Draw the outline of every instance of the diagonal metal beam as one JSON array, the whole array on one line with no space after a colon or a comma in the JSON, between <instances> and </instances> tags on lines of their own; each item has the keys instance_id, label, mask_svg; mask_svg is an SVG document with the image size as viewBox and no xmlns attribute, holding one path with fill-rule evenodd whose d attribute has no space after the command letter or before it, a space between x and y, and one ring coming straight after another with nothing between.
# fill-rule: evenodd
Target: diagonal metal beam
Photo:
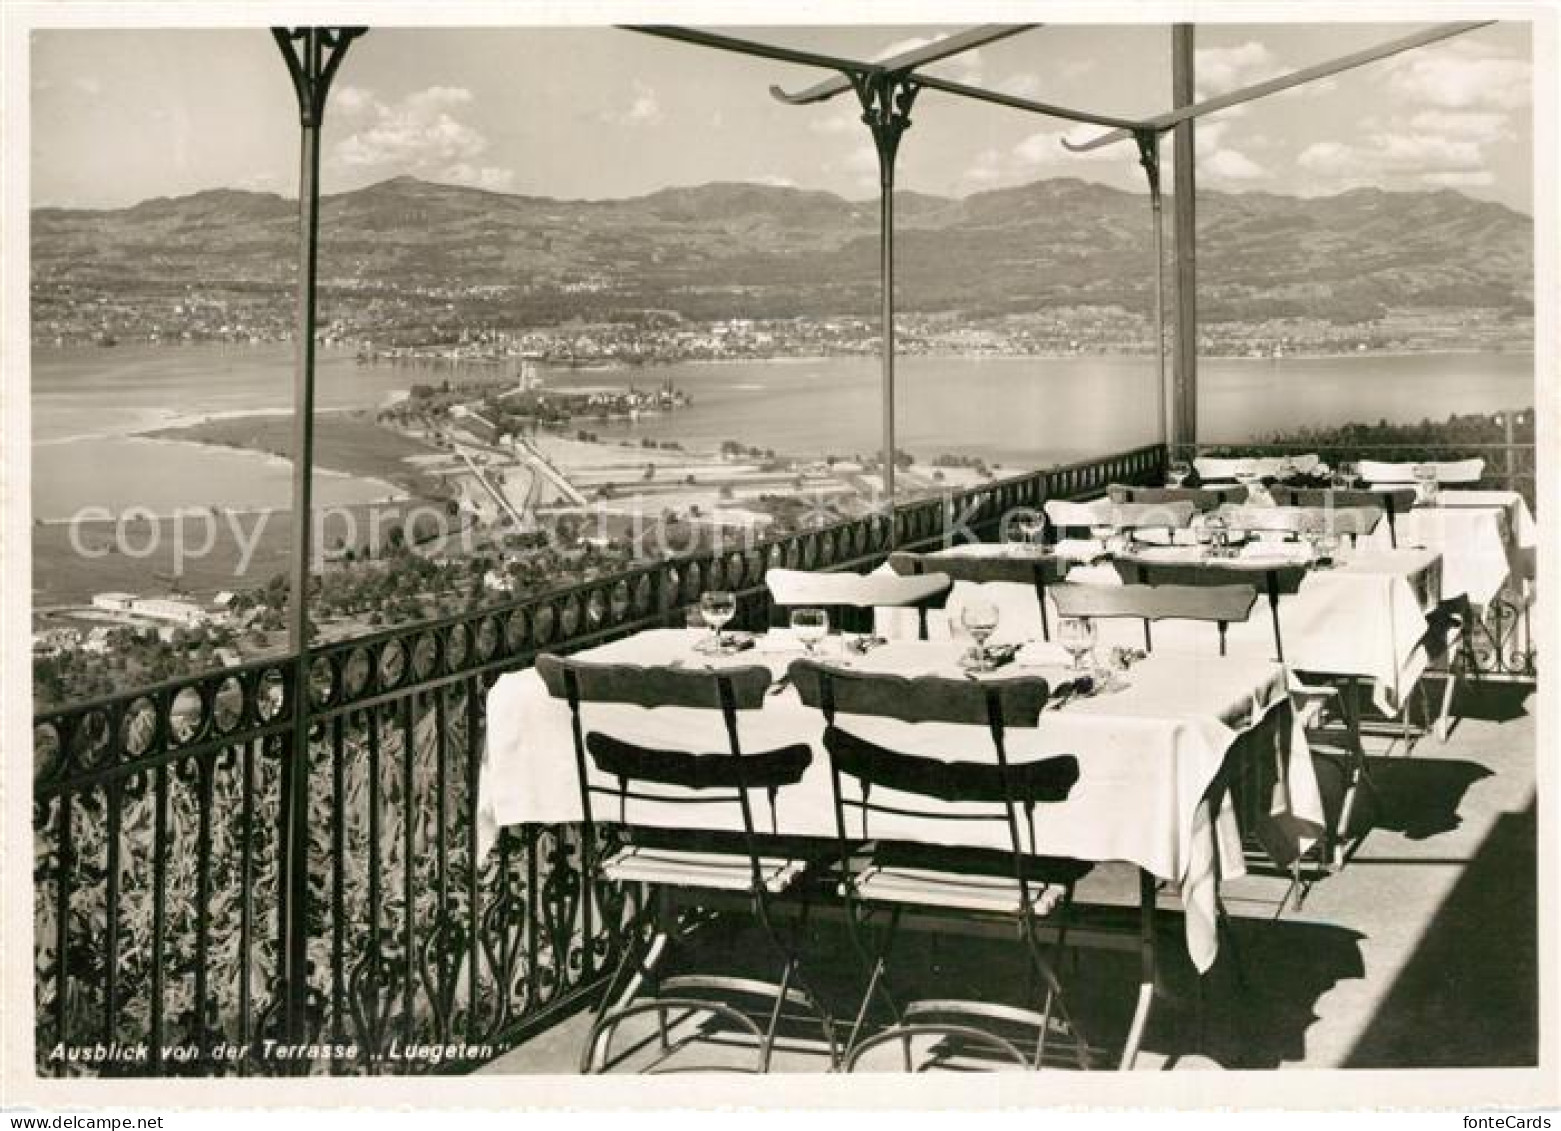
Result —
<instances>
[{"instance_id":1,"label":"diagonal metal beam","mask_svg":"<svg viewBox=\"0 0 1561 1131\"><path fill-rule=\"evenodd\" d=\"M1134 120L1053 105L919 73L910 76L922 87L985 102L1071 121L1103 126L1109 126L1128 131L1139 129L1141 125Z\"/></svg>"},{"instance_id":2,"label":"diagonal metal beam","mask_svg":"<svg viewBox=\"0 0 1561 1131\"><path fill-rule=\"evenodd\" d=\"M1415 34L1341 57L1145 119L1136 128L1167 130L1182 122L1242 103L1253 100L1490 25L1496 21L1482 21L1438 25ZM1075 153L1091 150L1131 138L1135 127L1118 127L1110 132L1081 143L1063 142L1064 146Z\"/></svg>"},{"instance_id":3,"label":"diagonal metal beam","mask_svg":"<svg viewBox=\"0 0 1561 1131\"><path fill-rule=\"evenodd\" d=\"M743 38L672 25L618 25L625 30L749 56L772 59L781 62L841 71L847 74L866 75L882 73L886 69L880 64L773 45Z\"/></svg>"},{"instance_id":4,"label":"diagonal metal beam","mask_svg":"<svg viewBox=\"0 0 1561 1131\"><path fill-rule=\"evenodd\" d=\"M1041 26L1037 24L983 25L966 30L884 59L876 60L873 65L888 73L911 70ZM852 91L852 84L843 76L834 76L796 93L788 93L777 85L770 86L770 93L781 101L795 106L819 102Z\"/></svg>"}]
</instances>

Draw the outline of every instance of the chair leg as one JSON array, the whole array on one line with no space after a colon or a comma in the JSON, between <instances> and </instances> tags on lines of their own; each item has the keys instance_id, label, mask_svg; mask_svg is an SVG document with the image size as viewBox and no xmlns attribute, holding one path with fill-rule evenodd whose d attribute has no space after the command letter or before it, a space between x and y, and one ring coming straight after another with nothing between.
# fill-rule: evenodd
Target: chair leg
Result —
<instances>
[{"instance_id":1,"label":"chair leg","mask_svg":"<svg viewBox=\"0 0 1561 1131\"><path fill-rule=\"evenodd\" d=\"M1451 728L1451 710L1464 661L1461 652L1455 656L1450 653L1447 676L1444 684L1440 707L1433 725L1438 741L1444 744L1449 740Z\"/></svg>"},{"instance_id":2,"label":"chair leg","mask_svg":"<svg viewBox=\"0 0 1561 1131\"><path fill-rule=\"evenodd\" d=\"M1128 1071L1134 1068L1152 1009L1156 982L1156 967L1154 923L1156 882L1148 872L1140 869L1140 981L1133 1015L1119 1065L1119 1070Z\"/></svg>"}]
</instances>

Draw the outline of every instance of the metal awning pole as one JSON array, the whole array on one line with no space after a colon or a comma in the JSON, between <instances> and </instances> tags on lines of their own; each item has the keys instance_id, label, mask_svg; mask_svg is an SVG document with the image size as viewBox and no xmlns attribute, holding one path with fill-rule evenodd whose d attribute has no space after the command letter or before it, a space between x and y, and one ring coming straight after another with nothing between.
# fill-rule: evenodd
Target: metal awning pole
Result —
<instances>
[{"instance_id":1,"label":"metal awning pole","mask_svg":"<svg viewBox=\"0 0 1561 1131\"><path fill-rule=\"evenodd\" d=\"M892 514L895 498L896 446L895 429L894 225L893 200L897 151L902 133L911 125L909 113L920 85L904 77L886 74L851 75L851 81L863 108L862 120L871 130L877 154L880 176L880 255L882 374L882 474L884 505Z\"/></svg>"},{"instance_id":2,"label":"metal awning pole","mask_svg":"<svg viewBox=\"0 0 1561 1131\"><path fill-rule=\"evenodd\" d=\"M1174 193L1176 258L1177 262L1176 322L1175 410L1172 419L1172 443L1179 448L1191 448L1196 444L1198 336L1196 293L1196 196L1194 119L1188 118L1174 125L1175 146ZM1194 30L1191 24L1176 24L1172 30L1172 69L1173 99L1177 107L1190 105L1194 98Z\"/></svg>"},{"instance_id":3,"label":"metal awning pole","mask_svg":"<svg viewBox=\"0 0 1561 1131\"><path fill-rule=\"evenodd\" d=\"M285 826L279 857L281 940L278 976L283 991L283 1027L291 1040L302 1036L307 1007L308 881L308 742L310 725L308 616L312 520L313 427L318 248L320 131L329 87L350 42L364 29L274 28L272 34L285 59L297 99L300 123L298 286L296 299L293 464L293 547L289 617L289 647L294 668L291 694L292 726L290 756L284 764L282 792Z\"/></svg>"},{"instance_id":4,"label":"metal awning pole","mask_svg":"<svg viewBox=\"0 0 1561 1131\"><path fill-rule=\"evenodd\" d=\"M1154 260L1154 311L1153 315L1154 347L1158 401L1158 438L1162 445L1169 444L1170 391L1166 381L1165 342L1163 219L1159 151L1159 132L1152 130L1142 130L1134 133L1140 154L1140 162L1146 173L1151 201Z\"/></svg>"}]
</instances>

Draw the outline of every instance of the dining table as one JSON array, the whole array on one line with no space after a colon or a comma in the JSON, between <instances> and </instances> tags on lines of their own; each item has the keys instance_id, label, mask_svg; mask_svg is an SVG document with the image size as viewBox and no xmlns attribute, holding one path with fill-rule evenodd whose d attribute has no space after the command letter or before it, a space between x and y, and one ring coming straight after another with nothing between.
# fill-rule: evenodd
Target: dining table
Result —
<instances>
[{"instance_id":1,"label":"dining table","mask_svg":"<svg viewBox=\"0 0 1561 1131\"><path fill-rule=\"evenodd\" d=\"M1310 564L1297 591L1280 596L1278 613L1286 663L1294 670L1336 676L1357 676L1370 687L1374 704L1385 714L1396 715L1430 665L1426 645L1428 615L1445 596L1443 554L1435 549L1341 545L1330 566L1316 568L1305 545L1257 539L1239 548L1232 558L1213 558L1205 546L1135 546L1114 555L1101 543L1080 542L1066 548L1069 582L1116 585L1124 583L1113 558L1191 567L1215 563L1231 573L1236 584L1248 577L1261 594L1248 621L1229 627L1226 654L1261 661L1278 659L1263 587L1265 571L1276 566ZM1044 629L1034 587L1010 582L959 582L953 587L941 616L929 617L928 635L935 639L958 636L961 608L979 592L998 607L999 623L993 639L1001 643L1041 638ZM1204 653L1216 647L1217 639L1209 625L1163 621L1152 629L1154 651ZM926 555L926 568L935 570L938 557L1056 553L1056 549L969 542ZM1120 620L1097 624L1100 647L1143 647L1144 640L1140 622ZM904 638L917 628L899 610L879 610L875 624L881 635ZM1046 622L1057 625L1058 610L1049 604Z\"/></svg>"},{"instance_id":2,"label":"dining table","mask_svg":"<svg viewBox=\"0 0 1561 1131\"><path fill-rule=\"evenodd\" d=\"M1515 491L1440 488L1433 502L1421 502L1395 520L1398 546L1418 546L1439 551L1443 556L1443 597L1466 596L1475 607L1486 607L1503 589L1523 579L1531 569L1526 559L1534 553L1538 541L1536 523L1524 497ZM1387 546L1387 531L1381 528L1361 544L1379 547Z\"/></svg>"},{"instance_id":3,"label":"dining table","mask_svg":"<svg viewBox=\"0 0 1561 1131\"><path fill-rule=\"evenodd\" d=\"M1261 841L1300 856L1323 834L1323 808L1304 730L1291 709L1283 666L1236 656L1155 655L1097 681L1096 689L1049 702L1036 727L1008 731L1008 757L1015 762L1071 753L1079 761L1080 777L1066 801L1049 805L1036 823L1035 852L1093 862L1128 862L1180 892L1187 951L1198 971L1208 970L1218 953L1217 894L1219 879L1245 874L1245 851L1234 805L1211 803L1211 788L1232 758L1262 758L1266 785L1258 804ZM578 823L583 808L568 705L550 695L537 673L529 668L499 677L487 697L487 740L477 786L478 849L485 854L504 825ZM740 723L745 750L807 743L814 755L801 781L778 791L772 832L780 836L835 837L836 829L822 718L784 681L786 667L805 652L789 630L771 630L730 655L714 655L696 646L708 636L695 630L654 628L573 654L580 661L709 668L760 664L780 681L758 711L746 712ZM838 634L821 644L820 659L856 670L904 675L951 674L986 680L1038 675L1059 687L1078 676L1061 646L1033 643L991 674L971 672L965 641L862 638L856 648ZM726 737L719 711L587 703L583 722L656 748L725 750ZM838 722L868 739L909 753L990 758L985 728L842 715ZM890 816L872 830L877 838L984 848L1009 847L1003 823ZM725 806L691 806L642 801L623 819L650 827L726 829L735 819Z\"/></svg>"}]
</instances>

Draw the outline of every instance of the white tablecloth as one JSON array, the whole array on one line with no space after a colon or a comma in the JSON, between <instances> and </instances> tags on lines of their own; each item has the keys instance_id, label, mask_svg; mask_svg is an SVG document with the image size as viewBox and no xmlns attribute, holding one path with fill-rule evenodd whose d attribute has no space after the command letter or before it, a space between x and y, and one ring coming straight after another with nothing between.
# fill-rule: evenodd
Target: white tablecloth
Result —
<instances>
[{"instance_id":1,"label":"white tablecloth","mask_svg":"<svg viewBox=\"0 0 1561 1131\"><path fill-rule=\"evenodd\" d=\"M1522 496L1512 491L1441 489L1436 506L1418 506L1395 520L1399 547L1423 546L1443 554L1443 596L1466 595L1477 607L1487 605L1513 577L1521 577L1525 552L1532 552L1538 542L1534 520ZM1371 537L1368 544L1379 547L1389 546L1389 533L1385 523Z\"/></svg>"},{"instance_id":2,"label":"white tablecloth","mask_svg":"<svg viewBox=\"0 0 1561 1131\"><path fill-rule=\"evenodd\" d=\"M1188 950L1201 971L1212 963L1217 949L1214 914L1215 868L1204 794L1236 738L1258 724L1287 696L1283 669L1236 658L1154 657L1132 668L1127 688L1046 711L1037 729L1009 731L1009 757L1018 762L1056 754L1075 754L1081 775L1067 802L1043 808L1037 819L1037 852L1095 861L1128 861L1178 885L1185 903ZM549 696L537 673L530 669L501 677L488 696L488 744L479 779L479 851L487 852L499 826L528 822L562 823L580 820L582 814L567 704ZM821 747L822 718L788 689L743 718L743 742L749 751L806 741L814 748L814 762L800 783L779 791L775 826L783 835L835 836L827 756ZM720 717L714 712L587 704L586 723L648 744L713 751L726 748ZM1272 828L1303 848L1322 831L1322 811L1308 749L1299 725L1291 727L1289 758L1269 804ZM963 748L974 758L990 758L985 729L841 717L841 723L865 736L905 750L949 756ZM874 836L996 848L1008 847L1006 828L997 822L874 818ZM583 658L615 662L708 664L692 647L698 632L654 630L592 649ZM850 661L856 667L910 675L953 670L960 644L906 641L888 644ZM726 806L660 806L640 802L629 813L631 823L730 829L735 819ZM1232 806L1225 805L1217 825L1224 875L1243 874L1242 854ZM798 653L752 650L720 663L763 663L780 672ZM1067 675L1061 667L1011 667L1001 674L1037 674L1057 680ZM609 803L596 811L599 820L617 816Z\"/></svg>"},{"instance_id":3,"label":"white tablecloth","mask_svg":"<svg viewBox=\"0 0 1561 1131\"><path fill-rule=\"evenodd\" d=\"M1425 614L1444 596L1441 555L1431 549L1342 549L1340 566L1309 572L1296 593L1280 598L1280 620L1287 662L1292 669L1331 675L1356 675L1371 682L1376 705L1387 714L1395 714L1429 665L1423 642L1428 625ZM949 638L963 603L979 590L999 607L999 624L994 641L1019 642L1041 637L1040 611L1033 586L999 582L978 585L966 582L953 587L944 615L929 618L929 637ZM1229 655L1272 660L1275 655L1269 606L1262 592L1248 622L1229 629L1227 647ZM1152 628L1155 651L1217 652L1218 637L1213 625L1164 621ZM1102 621L1097 627L1101 645L1142 646L1141 621ZM894 639L915 636L917 623L899 610L880 610L877 631ZM1075 565L1068 574L1069 582L1121 584L1112 564ZM945 554L982 555L1008 552L995 544L968 544L940 552ZM1277 548L1260 544L1249 547L1243 561L1256 568ZM1057 609L1049 604L1047 612L1051 626L1057 625ZM1191 562L1200 556L1197 547L1184 551ZM1260 575L1252 582L1261 589Z\"/></svg>"}]
</instances>

